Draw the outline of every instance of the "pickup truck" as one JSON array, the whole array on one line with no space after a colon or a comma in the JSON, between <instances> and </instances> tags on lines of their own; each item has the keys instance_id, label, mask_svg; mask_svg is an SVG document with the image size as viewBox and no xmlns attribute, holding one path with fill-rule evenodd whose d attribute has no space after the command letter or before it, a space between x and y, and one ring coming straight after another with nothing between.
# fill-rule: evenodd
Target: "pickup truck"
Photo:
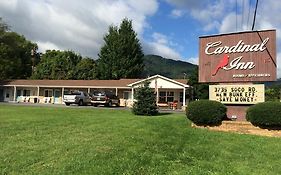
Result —
<instances>
[{"instance_id":1,"label":"pickup truck","mask_svg":"<svg viewBox=\"0 0 281 175\"><path fill-rule=\"evenodd\" d=\"M75 91L68 94L65 94L63 98L63 102L68 106L71 104L78 104L79 106L91 104L91 99L88 93L87 93L80 91Z\"/></svg>"}]
</instances>

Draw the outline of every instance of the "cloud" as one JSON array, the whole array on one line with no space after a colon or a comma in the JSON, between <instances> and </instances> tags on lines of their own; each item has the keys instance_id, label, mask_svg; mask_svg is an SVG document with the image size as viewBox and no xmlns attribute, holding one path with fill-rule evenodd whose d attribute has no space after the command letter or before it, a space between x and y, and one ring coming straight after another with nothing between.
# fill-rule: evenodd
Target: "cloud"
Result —
<instances>
[{"instance_id":1,"label":"cloud","mask_svg":"<svg viewBox=\"0 0 281 175\"><path fill-rule=\"evenodd\" d=\"M197 57L190 57L192 58L187 58L186 61L193 64L198 65L199 64L198 61L199 63L199 58Z\"/></svg>"},{"instance_id":2,"label":"cloud","mask_svg":"<svg viewBox=\"0 0 281 175\"><path fill-rule=\"evenodd\" d=\"M236 15L235 13L229 13L223 20L220 26L219 27L219 33L225 33L232 32L236 30L236 22L232 22L235 21L236 21L237 16ZM239 17L240 19L240 16Z\"/></svg>"},{"instance_id":3,"label":"cloud","mask_svg":"<svg viewBox=\"0 0 281 175\"><path fill-rule=\"evenodd\" d=\"M154 54L159 55L166 58L172 59L179 60L181 57L180 53L179 53L173 48L177 46L177 44L171 40L173 39L163 34L155 32L155 33L152 34L152 41L145 41L144 50L147 54Z\"/></svg>"},{"instance_id":4,"label":"cloud","mask_svg":"<svg viewBox=\"0 0 281 175\"><path fill-rule=\"evenodd\" d=\"M232 1L229 1L226 3L222 0L215 1L211 0L197 1L199 0L188 0L190 1L182 0L166 0L166 1L177 9L172 9L172 13L176 10L180 10L183 12L180 14L184 14L189 15L196 20L202 24L203 24L203 30L206 31L210 31L214 29L218 29L221 20L227 12Z\"/></svg>"},{"instance_id":5,"label":"cloud","mask_svg":"<svg viewBox=\"0 0 281 175\"><path fill-rule=\"evenodd\" d=\"M184 15L184 11L176 9L173 9L171 12L170 16L174 18L179 18L183 16Z\"/></svg>"},{"instance_id":6,"label":"cloud","mask_svg":"<svg viewBox=\"0 0 281 175\"><path fill-rule=\"evenodd\" d=\"M48 50L60 50L60 48L56 45L54 43L48 42L44 42L38 41L37 43L39 48L43 51Z\"/></svg>"},{"instance_id":7,"label":"cloud","mask_svg":"<svg viewBox=\"0 0 281 175\"><path fill-rule=\"evenodd\" d=\"M46 0L42 1L32 0L10 0L8 1L0 1L0 16L11 26L13 31L22 34L34 42L38 43L40 51L44 51L46 49L58 48L64 50L73 50L80 53L85 56L96 58L100 48L103 44L103 36L107 33L109 25L119 25L122 20L126 17L133 20L133 28L138 34L139 39L143 32L149 25L146 21L148 16L152 15L158 10L158 4L157 0L143 1L139 1L129 0L125 1L107 0L100 1L98 0L84 0L82 4L81 1L73 0L63 1L65 0Z\"/></svg>"},{"instance_id":8,"label":"cloud","mask_svg":"<svg viewBox=\"0 0 281 175\"><path fill-rule=\"evenodd\" d=\"M250 0L240 1L228 0L230 1L218 0L214 1L212 0L202 0L204 1L192 0L187 1L185 0L165 0L177 9L184 10L186 15L190 15L194 19L198 21L202 25L202 29L204 32L213 31L217 31L218 33L222 33L237 32L242 31L251 30L253 21L255 3ZM276 29L277 33L277 45L278 46L281 45L281 20L280 16L281 8L281 2L274 0L268 0L266 1L259 1L257 12L256 21L254 30ZM281 78L281 48L277 47L278 56L277 58L278 70L278 77ZM236 11L236 5L237 7L237 14Z\"/></svg>"}]
</instances>

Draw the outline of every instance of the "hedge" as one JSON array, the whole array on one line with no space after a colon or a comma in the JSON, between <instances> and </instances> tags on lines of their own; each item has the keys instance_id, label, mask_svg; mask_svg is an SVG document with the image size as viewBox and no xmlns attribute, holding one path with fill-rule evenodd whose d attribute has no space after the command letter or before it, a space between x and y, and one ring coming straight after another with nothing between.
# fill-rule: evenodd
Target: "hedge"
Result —
<instances>
[{"instance_id":1,"label":"hedge","mask_svg":"<svg viewBox=\"0 0 281 175\"><path fill-rule=\"evenodd\" d=\"M246 115L246 119L254 125L258 126L269 127L281 126L281 103L279 102L265 102L263 103L259 103L248 108Z\"/></svg>"},{"instance_id":2,"label":"hedge","mask_svg":"<svg viewBox=\"0 0 281 175\"><path fill-rule=\"evenodd\" d=\"M195 101L190 103L187 108L186 111L187 118L197 125L219 125L226 116L226 112L227 110L226 106L219 102L215 101L203 100L198 100L200 101Z\"/></svg>"}]
</instances>

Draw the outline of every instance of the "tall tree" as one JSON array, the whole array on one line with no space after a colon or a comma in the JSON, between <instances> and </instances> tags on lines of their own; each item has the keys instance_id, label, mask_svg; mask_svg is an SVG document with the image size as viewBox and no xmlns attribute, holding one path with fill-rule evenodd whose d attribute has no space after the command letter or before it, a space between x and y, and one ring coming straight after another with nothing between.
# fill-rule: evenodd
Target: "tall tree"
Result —
<instances>
[{"instance_id":1,"label":"tall tree","mask_svg":"<svg viewBox=\"0 0 281 175\"><path fill-rule=\"evenodd\" d=\"M32 49L36 51L37 49L37 45L25 39L25 37L18 34L14 32L10 31L8 26L0 17L0 73L0 79L25 79L30 77L32 73L32 60L31 51Z\"/></svg>"},{"instance_id":2,"label":"tall tree","mask_svg":"<svg viewBox=\"0 0 281 175\"><path fill-rule=\"evenodd\" d=\"M109 79L132 78L138 78L140 77L144 67L143 58L143 54L141 46L136 33L132 27L132 20L124 19L121 24L119 28L116 26L110 26L108 34L104 38L105 44L101 49L99 55L98 63L97 69L98 67L98 77L101 79Z\"/></svg>"}]
</instances>

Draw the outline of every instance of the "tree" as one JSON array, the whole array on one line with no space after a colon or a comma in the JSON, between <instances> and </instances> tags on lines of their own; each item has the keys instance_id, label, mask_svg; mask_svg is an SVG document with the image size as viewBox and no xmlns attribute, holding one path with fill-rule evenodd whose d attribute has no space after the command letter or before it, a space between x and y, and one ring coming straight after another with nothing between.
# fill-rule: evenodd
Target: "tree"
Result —
<instances>
[{"instance_id":1,"label":"tree","mask_svg":"<svg viewBox=\"0 0 281 175\"><path fill-rule=\"evenodd\" d=\"M144 86L140 87L136 90L135 99L137 100L133 105L133 107L132 112L136 115L145 115L150 116L157 115L158 112L156 102L156 97L153 90L149 87L149 83L147 80L144 84Z\"/></svg>"},{"instance_id":2,"label":"tree","mask_svg":"<svg viewBox=\"0 0 281 175\"><path fill-rule=\"evenodd\" d=\"M265 101L280 101L281 95L281 85L273 85L273 86L266 88L265 93Z\"/></svg>"},{"instance_id":3,"label":"tree","mask_svg":"<svg viewBox=\"0 0 281 175\"><path fill-rule=\"evenodd\" d=\"M95 79L96 77L96 65L94 60L90 58L84 58L77 64L76 73L76 78L79 79L88 80Z\"/></svg>"},{"instance_id":4,"label":"tree","mask_svg":"<svg viewBox=\"0 0 281 175\"><path fill-rule=\"evenodd\" d=\"M189 83L193 88L193 99L209 99L209 85L207 84L199 83L198 80L198 67L196 67L190 76L188 81Z\"/></svg>"},{"instance_id":5,"label":"tree","mask_svg":"<svg viewBox=\"0 0 281 175\"><path fill-rule=\"evenodd\" d=\"M32 73L32 64L31 51L32 49L36 51L37 49L37 45L25 39L25 37L18 34L14 32L11 32L8 26L5 22L2 21L2 18L0 18L0 73L0 79L25 79L30 77Z\"/></svg>"},{"instance_id":6,"label":"tree","mask_svg":"<svg viewBox=\"0 0 281 175\"><path fill-rule=\"evenodd\" d=\"M99 57L97 65L98 71L98 75L99 79L109 79L132 78L138 78L140 77L144 67L143 58L143 54L141 46L136 33L132 28L132 20L124 19L121 24L119 28L116 26L110 26L108 34L104 38L105 44L101 49L98 55Z\"/></svg>"},{"instance_id":7,"label":"tree","mask_svg":"<svg viewBox=\"0 0 281 175\"><path fill-rule=\"evenodd\" d=\"M35 71L32 77L34 79L53 79L57 80L64 79L66 80L71 79L77 79L76 75L77 73L77 66L82 59L83 58L79 55L71 51L63 51L49 50L44 54L43 53L42 58Z\"/></svg>"}]
</instances>

